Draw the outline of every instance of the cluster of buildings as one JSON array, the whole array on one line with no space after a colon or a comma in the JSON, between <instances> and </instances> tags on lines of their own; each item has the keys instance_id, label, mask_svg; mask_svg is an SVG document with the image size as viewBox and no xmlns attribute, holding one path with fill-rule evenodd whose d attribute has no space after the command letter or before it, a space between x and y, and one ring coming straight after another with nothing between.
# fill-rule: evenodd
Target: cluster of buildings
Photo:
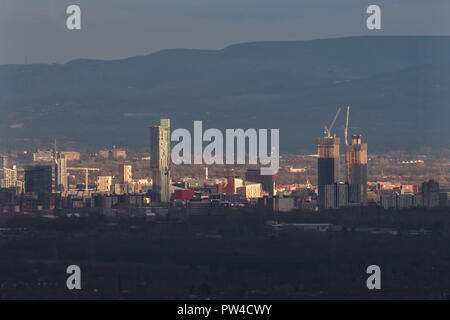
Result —
<instances>
[{"instance_id":1,"label":"cluster of buildings","mask_svg":"<svg viewBox=\"0 0 450 320\"><path fill-rule=\"evenodd\" d=\"M97 176L96 192L100 193L109 194L124 195L122 194L146 193L150 188L152 182L147 179L133 179L132 172L132 165L128 164L120 164L118 170L119 173L118 176Z\"/></svg>"},{"instance_id":2,"label":"cluster of buildings","mask_svg":"<svg viewBox=\"0 0 450 320\"><path fill-rule=\"evenodd\" d=\"M207 213L218 207L236 207L261 205L276 211L289 211L299 207L297 203L305 204L304 207L311 211L315 205L311 205L313 197L311 188L296 196L290 190L277 195L276 175L262 175L259 169L248 169L242 178L231 175L220 179L209 179L207 166L205 169L205 174L203 178L189 179L184 179L180 182L172 183L170 172L170 119L161 119L159 125L150 127L151 172L152 178L151 203L160 206L168 206L172 203L173 207L186 209L191 214Z\"/></svg>"},{"instance_id":3,"label":"cluster of buildings","mask_svg":"<svg viewBox=\"0 0 450 320\"><path fill-rule=\"evenodd\" d=\"M325 136L317 139L318 151L318 204L320 209L333 209L343 207L350 205L359 205L367 203L367 144L362 142L362 136L358 134L353 134L351 138L351 143L348 143L348 131L349 109L347 107L347 120L345 128L345 179L341 180L340 175L340 138L331 135L331 130L340 112L340 108L329 128L325 127Z\"/></svg>"},{"instance_id":4,"label":"cluster of buildings","mask_svg":"<svg viewBox=\"0 0 450 320\"><path fill-rule=\"evenodd\" d=\"M422 183L421 185L414 188L407 188L403 186L398 186L391 188L383 188L379 186L378 190L381 206L386 209L402 209L414 207L420 207L431 208L440 206L443 207L447 206L448 202L448 193L444 191L441 192L439 185L436 181L432 180Z\"/></svg>"},{"instance_id":5,"label":"cluster of buildings","mask_svg":"<svg viewBox=\"0 0 450 320\"><path fill-rule=\"evenodd\" d=\"M127 157L127 155L126 150L122 149L116 148L116 146L112 146L114 147L110 150L100 150L98 153L99 156L105 159L121 160L125 160Z\"/></svg>"},{"instance_id":6,"label":"cluster of buildings","mask_svg":"<svg viewBox=\"0 0 450 320\"><path fill-rule=\"evenodd\" d=\"M18 179L18 171L16 166L9 167L8 162L8 156L2 155L0 155L0 189L9 188L20 190L23 188L23 182Z\"/></svg>"},{"instance_id":7,"label":"cluster of buildings","mask_svg":"<svg viewBox=\"0 0 450 320\"><path fill-rule=\"evenodd\" d=\"M448 193L440 192L438 183L434 181L425 182L419 187L388 186L380 184L368 184L367 152L367 143L363 143L361 134L353 134L349 143L347 135L349 108L347 111L347 120L345 131L345 177L341 177L340 148L340 138L330 133L338 113L329 128L326 127L324 136L317 139L318 154L317 167L317 187L309 183L293 185L277 185L277 175L262 175L259 169L247 169L241 177L230 174L220 178L209 178L207 166L202 177L188 178L175 182L171 179L170 119L161 119L159 124L150 127L150 179L133 179L133 169L131 164L125 163L126 151L121 149L103 150L97 154L101 157L124 161L118 166L118 174L114 176L98 175L95 184L89 185L89 172L101 170L97 168L68 168L67 161L80 160L80 154L76 152L56 152L56 142L54 150L46 151L39 150L33 154L33 160L39 164L25 166L20 170L15 166L9 166L7 156L0 156L0 213L55 212L66 213L93 212L110 215L121 214L153 216L168 214L172 211L178 214L207 214L220 207L236 207L251 206L269 209L277 212L295 210L313 211L369 204L368 197L368 185L373 193L378 196L378 203L386 209L394 208L399 209L417 206L429 208L448 204ZM69 184L69 171L78 171L85 174L84 188L71 188ZM19 172L24 176L19 180Z\"/></svg>"},{"instance_id":8,"label":"cluster of buildings","mask_svg":"<svg viewBox=\"0 0 450 320\"><path fill-rule=\"evenodd\" d=\"M42 162L53 162L55 159L55 151L53 150L42 150L38 149L35 153L32 154L33 161L41 163ZM71 151L67 151L65 152L60 152L59 154L61 158L65 158L68 161L73 161L80 160L80 153L78 152Z\"/></svg>"}]
</instances>

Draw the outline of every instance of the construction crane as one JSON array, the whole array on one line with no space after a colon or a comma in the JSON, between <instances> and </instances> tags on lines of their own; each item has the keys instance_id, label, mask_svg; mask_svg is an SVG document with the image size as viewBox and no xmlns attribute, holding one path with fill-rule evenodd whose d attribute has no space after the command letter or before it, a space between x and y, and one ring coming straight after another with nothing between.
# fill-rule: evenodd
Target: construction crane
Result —
<instances>
[{"instance_id":1,"label":"construction crane","mask_svg":"<svg viewBox=\"0 0 450 320\"><path fill-rule=\"evenodd\" d=\"M347 182L350 183L350 159L348 159L347 151L348 141L348 132L349 118L350 108L351 107L347 106L346 123L344 131L345 145L346 146L345 153L346 170L346 174Z\"/></svg>"},{"instance_id":2,"label":"construction crane","mask_svg":"<svg viewBox=\"0 0 450 320\"><path fill-rule=\"evenodd\" d=\"M348 145L348 130L349 118L350 108L348 105L347 107L346 122L344 134L345 140L345 145Z\"/></svg>"},{"instance_id":3,"label":"construction crane","mask_svg":"<svg viewBox=\"0 0 450 320\"><path fill-rule=\"evenodd\" d=\"M327 137L331 137L331 131L341 111L341 108L339 108L334 118L329 127L329 129L326 125L325 128L324 133L325 133Z\"/></svg>"},{"instance_id":4,"label":"construction crane","mask_svg":"<svg viewBox=\"0 0 450 320\"><path fill-rule=\"evenodd\" d=\"M88 191L88 181L89 175L88 177L89 171L100 171L100 169L98 168L67 168L67 170L81 171L85 171L85 191Z\"/></svg>"}]
</instances>

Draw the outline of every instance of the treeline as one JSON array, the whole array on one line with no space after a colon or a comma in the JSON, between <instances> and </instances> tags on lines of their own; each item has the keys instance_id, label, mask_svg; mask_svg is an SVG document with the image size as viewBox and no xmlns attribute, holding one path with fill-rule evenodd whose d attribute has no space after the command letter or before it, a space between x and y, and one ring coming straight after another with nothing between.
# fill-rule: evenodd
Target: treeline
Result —
<instances>
[{"instance_id":1,"label":"treeline","mask_svg":"<svg viewBox=\"0 0 450 320\"><path fill-rule=\"evenodd\" d=\"M2 227L17 228L18 232L11 234L1 233L0 250L3 262L0 266L0 298L90 298L207 299L235 299L258 298L268 299L335 298L448 298L450 293L450 276L448 212L438 209L425 212L410 210L403 212L376 211L372 212L358 211L354 207L352 212L343 210L308 214L291 213L277 214L248 209L203 217L192 217L184 223L164 222L157 223L126 219L113 223L98 217L72 219L66 218L51 220L23 217L2 222ZM378 225L399 226L401 222L407 227L442 225L441 231L417 236L361 233L357 232L330 232L296 231L273 233L265 222L274 218L288 222L306 223L321 222L348 224L357 222ZM80 265L82 272L82 291L68 291L65 285L65 268L71 264ZM382 272L382 290L377 293L366 289L366 267L373 264L379 265Z\"/></svg>"}]
</instances>

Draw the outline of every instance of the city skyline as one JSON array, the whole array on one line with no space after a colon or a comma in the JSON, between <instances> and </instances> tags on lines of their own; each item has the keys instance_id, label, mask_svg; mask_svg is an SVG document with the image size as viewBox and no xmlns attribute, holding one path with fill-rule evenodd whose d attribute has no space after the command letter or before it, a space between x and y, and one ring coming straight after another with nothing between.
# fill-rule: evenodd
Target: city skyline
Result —
<instances>
[{"instance_id":1,"label":"city skyline","mask_svg":"<svg viewBox=\"0 0 450 320\"><path fill-rule=\"evenodd\" d=\"M0 256L0 300L145 300L152 315L174 318L289 318L299 313L299 300L450 299L450 125L450 0L181 0L0 0Z\"/></svg>"},{"instance_id":2,"label":"city skyline","mask_svg":"<svg viewBox=\"0 0 450 320\"><path fill-rule=\"evenodd\" d=\"M317 139L318 148L317 159L317 185L313 187L317 195L317 208L322 209L336 209L350 205L367 205L368 176L367 170L368 166L367 143L362 143L362 137L358 134L351 134L351 142L347 139L350 107L347 107L347 119L344 132L345 156L345 163L341 168L340 155L340 140L332 130L342 108L339 108L330 126L325 126L325 135ZM96 157L110 158L121 161L118 167L118 175L103 176L100 168L91 168L67 167L67 158L72 160L80 160L80 154L76 152L58 152L55 139L53 150L33 152L33 161L36 165L25 164L25 182L19 181L16 164L10 170L8 156L1 156L2 170L2 185L28 192L69 192L68 170L78 170L86 172L84 188L87 193L90 189L88 174L89 170L100 171L97 180L97 192L109 194L133 194L143 186L137 186L132 174L132 165L126 162L126 151L115 146L108 152L100 150ZM148 160L150 164L150 170L146 176L150 176L151 196L152 201L156 203L170 203L173 192L170 170L182 164L171 158L172 154L170 144L171 138L170 119L161 119L159 125L150 126L150 156ZM244 194L252 194L251 198L261 198L264 192L272 198L277 194L276 173L263 178L262 173L254 175L255 169L248 169L245 175L245 179L240 182L235 182L233 174L231 179L224 166L221 177L227 177L226 186L228 195L238 192L238 188L245 188ZM401 195L397 195L389 190L397 189L376 186L375 192L380 192L380 203L387 208L391 205L397 206L398 200L384 200L403 196L403 191L400 186ZM406 206L419 205L421 200L414 199L414 192L418 193L419 187L415 189L408 189L404 201ZM246 158L238 153L252 148L249 144L246 148L245 141L242 150L238 149L237 158ZM433 200L426 200L435 204L440 200L433 194ZM251 162L238 163L248 168ZM208 173L206 164L205 169L206 180L208 180ZM192 156L195 157L196 147ZM341 178L340 172L345 173ZM305 185L309 185L308 179ZM424 192L420 195L424 198ZM437 188L439 194L439 184Z\"/></svg>"}]
</instances>

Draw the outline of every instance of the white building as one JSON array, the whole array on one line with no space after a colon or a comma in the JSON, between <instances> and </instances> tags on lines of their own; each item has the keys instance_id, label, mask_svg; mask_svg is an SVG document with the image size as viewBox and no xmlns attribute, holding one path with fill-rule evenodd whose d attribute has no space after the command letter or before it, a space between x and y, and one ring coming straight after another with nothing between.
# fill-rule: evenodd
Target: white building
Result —
<instances>
[{"instance_id":1,"label":"white building","mask_svg":"<svg viewBox=\"0 0 450 320\"><path fill-rule=\"evenodd\" d=\"M55 186L57 191L68 191L68 185L69 187L68 180L67 165L67 161L65 157L61 158L58 158L56 161L55 174L56 172L55 178L55 182L56 180Z\"/></svg>"},{"instance_id":2,"label":"white building","mask_svg":"<svg viewBox=\"0 0 450 320\"><path fill-rule=\"evenodd\" d=\"M53 162L54 158L54 151L52 150L39 150L35 153L33 153L33 161L36 162Z\"/></svg>"},{"instance_id":3,"label":"white building","mask_svg":"<svg viewBox=\"0 0 450 320\"><path fill-rule=\"evenodd\" d=\"M237 189L237 193L238 193L243 197L247 199L253 199L260 198L262 197L261 192L262 194L262 187L261 183L250 183L252 184L248 184L238 187Z\"/></svg>"},{"instance_id":4,"label":"white building","mask_svg":"<svg viewBox=\"0 0 450 320\"><path fill-rule=\"evenodd\" d=\"M97 179L97 191L102 192L111 192L112 182L112 176L98 176Z\"/></svg>"},{"instance_id":5,"label":"white building","mask_svg":"<svg viewBox=\"0 0 450 320\"><path fill-rule=\"evenodd\" d=\"M16 188L19 193L22 190L24 185L23 181L17 180L17 169L15 165L14 165L12 169L6 168L7 167L0 168L0 188Z\"/></svg>"}]
</instances>

